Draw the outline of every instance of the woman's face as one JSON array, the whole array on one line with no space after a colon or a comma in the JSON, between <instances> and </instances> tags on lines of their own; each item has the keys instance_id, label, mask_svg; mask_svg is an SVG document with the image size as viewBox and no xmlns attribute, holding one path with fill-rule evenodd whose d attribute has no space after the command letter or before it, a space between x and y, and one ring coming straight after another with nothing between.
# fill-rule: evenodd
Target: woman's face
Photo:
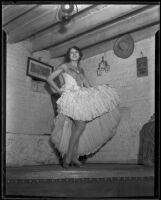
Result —
<instances>
[{"instance_id":1,"label":"woman's face","mask_svg":"<svg viewBox=\"0 0 161 200\"><path fill-rule=\"evenodd\" d=\"M71 48L70 53L70 59L73 61L78 61L80 57L79 51L73 48Z\"/></svg>"}]
</instances>

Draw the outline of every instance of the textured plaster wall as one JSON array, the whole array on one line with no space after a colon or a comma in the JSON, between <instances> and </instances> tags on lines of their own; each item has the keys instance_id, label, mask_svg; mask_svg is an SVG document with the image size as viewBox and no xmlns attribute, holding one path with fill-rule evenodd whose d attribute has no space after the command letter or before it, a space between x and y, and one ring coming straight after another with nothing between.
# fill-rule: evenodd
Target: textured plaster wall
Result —
<instances>
[{"instance_id":1,"label":"textured plaster wall","mask_svg":"<svg viewBox=\"0 0 161 200\"><path fill-rule=\"evenodd\" d=\"M7 81L6 86L7 84L6 94L7 92L6 114L7 132L10 132L24 134L28 133L31 134L37 134L48 133L50 130L49 126L51 122L51 116L53 116L53 111L51 106L51 102L48 94L43 93L34 91L31 78L28 76L26 76L27 64L27 60L28 56L31 56L26 46L26 43L19 43L14 45L7 45Z\"/></svg>"},{"instance_id":2,"label":"textured plaster wall","mask_svg":"<svg viewBox=\"0 0 161 200\"><path fill-rule=\"evenodd\" d=\"M120 95L121 119L120 124L118 128L117 135L108 143L94 156L87 161L92 162L96 162L94 161L103 162L129 162L136 163L138 154L139 144L139 132L144 123L146 123L154 112L154 102L155 62L155 36L142 40L136 43L135 44L135 48L133 54L129 58L125 59L120 58L115 55L112 50L85 60L82 62L87 77L92 85L107 83L115 87ZM141 77L137 77L137 73L136 58L141 57L141 51L148 59L148 76ZM103 55L104 55L110 66L110 70L107 74L105 71L101 77L96 75L96 71L98 67L98 63L100 62Z\"/></svg>"},{"instance_id":3,"label":"textured plaster wall","mask_svg":"<svg viewBox=\"0 0 161 200\"><path fill-rule=\"evenodd\" d=\"M93 157L89 158L87 162L109 162L136 163L137 159L139 143L139 132L143 124L148 121L150 117L154 112L154 78L155 67L154 63L155 53L155 38L153 36L135 43L135 48L133 53L128 59L122 59L115 56L112 50L106 52L89 58L82 61L82 65L88 78L92 85L104 83L110 84L116 88L120 96L121 120L116 136L108 143L96 154ZM28 43L19 43L14 45L7 45L7 96L6 121L7 125L6 144L6 157L7 165L12 166L34 165L58 163L57 157L50 145L49 140L49 136L51 132L51 126L53 122L54 115L49 94L44 90L41 84L41 90L34 90L32 82L30 77L26 76L27 57L31 55L29 46L28 48ZM146 57L148 57L148 76L137 78L136 58L141 57L141 50ZM62 59L50 59L50 55L45 51L32 54L32 57L39 59L41 57L43 61L54 66L55 67L62 62ZM96 74L96 70L101 59L102 55L104 55L110 66L110 71L103 74L100 78Z\"/></svg>"},{"instance_id":4,"label":"textured plaster wall","mask_svg":"<svg viewBox=\"0 0 161 200\"><path fill-rule=\"evenodd\" d=\"M52 122L53 124L54 114L49 94L43 91L35 89L35 87L30 76L26 76L27 64L27 60L29 56L34 58L34 56L30 54L31 47L28 42L23 42L15 44L7 44L7 55L6 78L6 165L27 165L41 163L40 161L46 159L45 155L50 156L48 152L52 150L47 142L48 135L42 136L46 134L50 135L51 127Z\"/></svg>"}]
</instances>

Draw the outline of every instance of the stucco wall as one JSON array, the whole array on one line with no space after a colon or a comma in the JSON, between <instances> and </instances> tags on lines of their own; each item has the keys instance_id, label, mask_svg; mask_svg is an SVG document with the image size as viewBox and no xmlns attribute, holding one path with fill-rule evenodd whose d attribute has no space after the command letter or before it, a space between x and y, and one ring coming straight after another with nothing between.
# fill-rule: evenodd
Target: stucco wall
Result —
<instances>
[{"instance_id":1,"label":"stucco wall","mask_svg":"<svg viewBox=\"0 0 161 200\"><path fill-rule=\"evenodd\" d=\"M93 157L89 158L87 162L109 162L136 163L139 143L139 132L143 124L148 121L150 117L154 112L154 94L155 52L155 37L153 36L137 42L135 46L133 54L128 59L121 59L114 55L113 50L106 51L102 54L91 57L82 61L82 65L88 78L92 85L104 83L110 84L116 88L120 96L121 120L116 136L108 143L96 154ZM49 136L51 132L51 126L53 122L54 115L50 97L48 93L39 91L34 91L31 78L26 75L27 57L31 55L28 43L20 43L13 45L7 45L7 84L6 121L7 125L6 144L6 157L7 165L14 166L41 164L47 164L58 163L58 160L49 143ZM148 76L142 77L137 77L136 58L141 57L141 50L143 55L148 57ZM96 74L96 70L101 59L102 55L104 55L110 66L110 71L103 74L100 78ZM39 53L31 56L36 58L43 57L43 61L54 66L56 66L62 62L62 59L50 59L48 52L41 52L41 56Z\"/></svg>"},{"instance_id":2,"label":"stucco wall","mask_svg":"<svg viewBox=\"0 0 161 200\"><path fill-rule=\"evenodd\" d=\"M120 124L118 128L117 135L104 147L94 156L88 161L91 162L95 161L102 162L137 162L138 151L139 147L139 132L144 123L146 123L154 112L154 93L155 71L155 38L154 36L135 43L135 48L133 54L129 58L125 59L120 58L115 55L112 50L85 60L82 63L87 77L92 85L106 83L110 84L116 88L119 94L120 98L121 116L121 120ZM144 56L148 57L148 76L141 77L137 77L137 70L136 59L142 56L140 51L142 51ZM98 64L101 60L102 55L104 55L110 66L110 72L104 72L102 76L97 76L96 71L98 67Z\"/></svg>"},{"instance_id":3,"label":"stucco wall","mask_svg":"<svg viewBox=\"0 0 161 200\"><path fill-rule=\"evenodd\" d=\"M45 159L43 152L48 154L47 148L50 150L50 147L45 147L40 145L40 138L44 138L43 142L46 146L46 140L47 136L44 134L50 134L51 129L51 125L53 122L54 114L50 97L48 93L43 91L37 91L32 81L31 77L27 76L26 77L27 63L28 56L33 57L30 53L31 48L30 43L26 42L22 42L15 44L7 44L7 50L6 57L7 55L6 78L6 161L7 165L13 165L36 164L38 160Z\"/></svg>"}]
</instances>

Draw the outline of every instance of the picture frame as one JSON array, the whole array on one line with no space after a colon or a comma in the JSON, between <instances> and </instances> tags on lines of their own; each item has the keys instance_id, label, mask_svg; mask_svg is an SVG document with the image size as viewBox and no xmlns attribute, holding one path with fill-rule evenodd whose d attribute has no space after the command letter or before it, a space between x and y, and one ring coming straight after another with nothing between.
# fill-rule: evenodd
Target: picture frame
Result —
<instances>
[{"instance_id":1,"label":"picture frame","mask_svg":"<svg viewBox=\"0 0 161 200\"><path fill-rule=\"evenodd\" d=\"M26 74L31 77L38 80L42 81L46 81L46 78L53 72L54 68L54 67L50 65L35 59L31 57L28 57L27 67L27 71Z\"/></svg>"},{"instance_id":2,"label":"picture frame","mask_svg":"<svg viewBox=\"0 0 161 200\"><path fill-rule=\"evenodd\" d=\"M141 77L148 76L148 61L147 57L141 57L136 59L137 65L137 77Z\"/></svg>"}]
</instances>

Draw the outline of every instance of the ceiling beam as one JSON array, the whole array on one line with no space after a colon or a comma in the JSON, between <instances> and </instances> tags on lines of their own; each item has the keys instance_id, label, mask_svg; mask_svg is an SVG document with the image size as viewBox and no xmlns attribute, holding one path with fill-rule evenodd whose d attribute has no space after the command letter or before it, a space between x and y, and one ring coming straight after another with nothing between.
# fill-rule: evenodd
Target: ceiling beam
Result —
<instances>
[{"instance_id":1,"label":"ceiling beam","mask_svg":"<svg viewBox=\"0 0 161 200\"><path fill-rule=\"evenodd\" d=\"M56 17L59 7L59 5L42 5L40 6L34 10L33 10L20 18L17 19L11 23L4 27L6 31L8 34L8 41L9 43L13 43L21 41L28 38L29 37L41 34L41 32L42 32L52 26L55 27L55 25L59 23L59 21ZM89 5L78 5L78 10L79 12L91 6L91 4Z\"/></svg>"},{"instance_id":2,"label":"ceiling beam","mask_svg":"<svg viewBox=\"0 0 161 200\"><path fill-rule=\"evenodd\" d=\"M3 11L8 8L6 7L9 7L9 5L3 5L2 3L2 9Z\"/></svg>"},{"instance_id":3,"label":"ceiling beam","mask_svg":"<svg viewBox=\"0 0 161 200\"><path fill-rule=\"evenodd\" d=\"M61 42L62 43L71 38L76 36L77 37L78 35L95 28L105 23L107 23L122 16L130 13L145 7L148 7L145 5L110 5L106 6L101 9L94 9L92 13L92 11L87 11L90 12L86 16L79 18L79 16L71 21L72 22L66 25L67 30L64 34L59 32L60 26L58 26L53 29L46 31L40 35L35 36L31 41L33 45L33 51L36 51L56 45Z\"/></svg>"},{"instance_id":4,"label":"ceiling beam","mask_svg":"<svg viewBox=\"0 0 161 200\"><path fill-rule=\"evenodd\" d=\"M117 38L110 40L104 41L82 50L83 55L82 60L90 57L95 56L102 53L112 50L115 42L118 38L117 36ZM158 24L151 26L146 27L142 27L142 29L138 30L135 31L130 33L134 41L134 43L139 42L137 41L143 40L152 36L160 29L159 22ZM145 53L146 55L146 52Z\"/></svg>"},{"instance_id":5,"label":"ceiling beam","mask_svg":"<svg viewBox=\"0 0 161 200\"><path fill-rule=\"evenodd\" d=\"M9 23L5 26L4 27L5 31L7 32L9 37L11 36L9 35L14 35L18 37L18 38L21 37L21 33L25 32L26 30L30 31L30 26L27 27L27 29L24 29L24 27L32 22L36 19L41 20L39 19L42 15L44 19L44 13L49 12L50 10L50 14L55 12L52 11L58 7L55 5L40 5L38 6L37 6L22 15L23 16L18 17L14 20ZM39 22L41 22L40 20ZM28 8L28 5L27 6ZM35 26L35 23L34 24Z\"/></svg>"},{"instance_id":6,"label":"ceiling beam","mask_svg":"<svg viewBox=\"0 0 161 200\"><path fill-rule=\"evenodd\" d=\"M59 45L48 49L46 50L49 50L51 54L51 57L55 58L61 56L63 56L66 52L68 48L75 45L81 48L85 48L89 46L100 42L108 39L109 40L114 38L118 36L137 29L147 26L154 23L159 23L160 19L159 6L153 6L141 12L127 17L128 18L123 18L108 25L100 28L88 33L73 39L67 41L62 44Z\"/></svg>"},{"instance_id":7,"label":"ceiling beam","mask_svg":"<svg viewBox=\"0 0 161 200\"><path fill-rule=\"evenodd\" d=\"M25 13L30 10L34 8L35 7L37 6L34 4L32 5L9 5L5 7L4 8L2 11L2 24L4 29L5 25L7 28L7 24L11 21L15 19L24 13ZM8 31L6 30L5 30L6 32Z\"/></svg>"}]
</instances>

